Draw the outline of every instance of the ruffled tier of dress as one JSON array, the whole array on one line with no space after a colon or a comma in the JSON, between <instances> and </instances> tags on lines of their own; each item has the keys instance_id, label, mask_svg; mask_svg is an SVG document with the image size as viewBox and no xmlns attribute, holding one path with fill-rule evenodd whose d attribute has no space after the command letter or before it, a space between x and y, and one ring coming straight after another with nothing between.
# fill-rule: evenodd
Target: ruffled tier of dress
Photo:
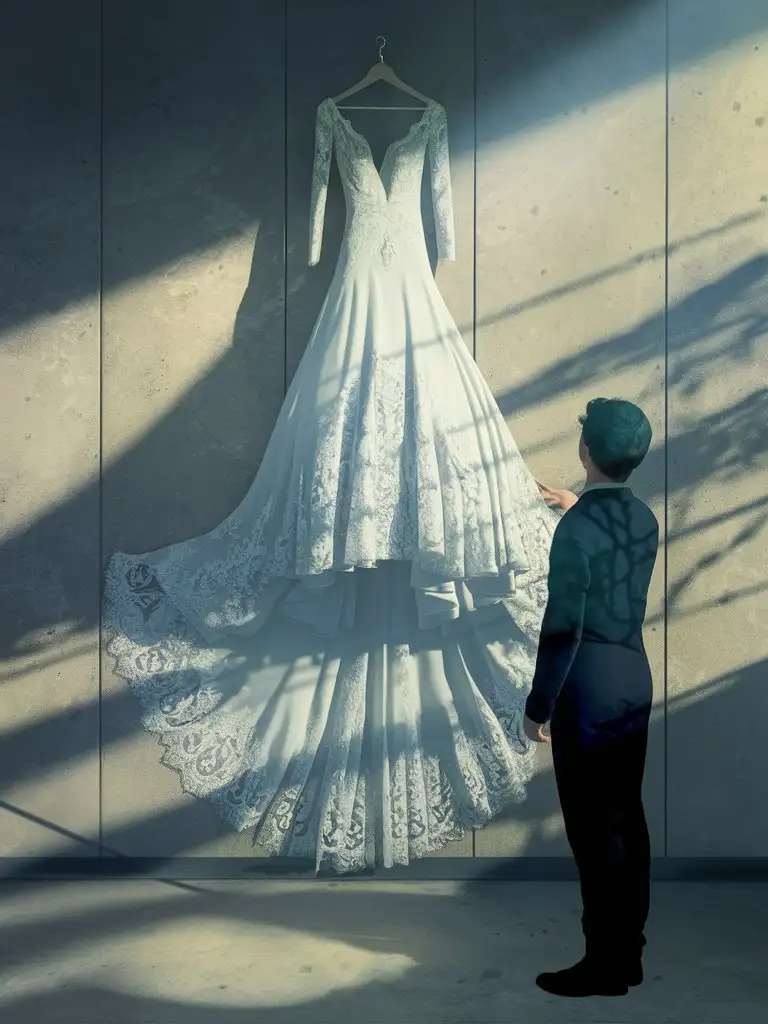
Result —
<instances>
[{"instance_id":1,"label":"ruffled tier of dress","mask_svg":"<svg viewBox=\"0 0 768 1024\"><path fill-rule=\"evenodd\" d=\"M117 673L129 682L142 704L144 726L157 734L165 749L164 762L178 772L185 792L207 799L235 829L251 829L258 847L269 854L312 859L342 872L407 863L490 821L510 804L524 799L535 753L522 732L523 706L531 683L545 599L548 550L558 517L545 506L492 397L436 289L397 271L344 278L343 262L289 391L258 474L238 508L210 533L144 555L114 554L107 573L104 626Z\"/></svg>"}]
</instances>

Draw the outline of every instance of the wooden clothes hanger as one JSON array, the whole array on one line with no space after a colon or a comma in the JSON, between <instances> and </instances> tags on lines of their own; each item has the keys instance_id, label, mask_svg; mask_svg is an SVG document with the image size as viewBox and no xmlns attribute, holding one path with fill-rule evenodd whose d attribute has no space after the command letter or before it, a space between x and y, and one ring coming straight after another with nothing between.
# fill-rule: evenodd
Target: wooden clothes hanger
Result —
<instances>
[{"instance_id":1,"label":"wooden clothes hanger","mask_svg":"<svg viewBox=\"0 0 768 1024\"><path fill-rule=\"evenodd\" d=\"M333 98L333 102L338 106L341 101L365 89L377 81L383 81L429 106L433 101L408 85L401 80L390 66L384 63L383 50L386 43L386 37L378 36L376 42L379 52L379 59L361 80L344 92ZM422 110L422 107L383 105L374 106L356 105L345 105L339 109L362 110Z\"/></svg>"}]
</instances>

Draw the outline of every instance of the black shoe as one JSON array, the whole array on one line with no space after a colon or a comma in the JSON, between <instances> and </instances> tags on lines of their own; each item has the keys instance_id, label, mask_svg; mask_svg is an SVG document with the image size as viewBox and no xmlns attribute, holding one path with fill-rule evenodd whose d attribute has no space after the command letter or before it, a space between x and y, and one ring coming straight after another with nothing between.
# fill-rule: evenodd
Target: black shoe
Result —
<instances>
[{"instance_id":1,"label":"black shoe","mask_svg":"<svg viewBox=\"0 0 768 1024\"><path fill-rule=\"evenodd\" d=\"M634 987L642 984L644 979L642 960L642 952L647 943L645 936L641 934L640 943L640 950L631 955L624 960L624 972L628 985Z\"/></svg>"},{"instance_id":2,"label":"black shoe","mask_svg":"<svg viewBox=\"0 0 768 1024\"><path fill-rule=\"evenodd\" d=\"M642 984L644 980L642 961L639 959L626 967L624 975L628 986L638 986Z\"/></svg>"},{"instance_id":3,"label":"black shoe","mask_svg":"<svg viewBox=\"0 0 768 1024\"><path fill-rule=\"evenodd\" d=\"M644 980L644 975L642 961L642 951L647 944L646 936L642 934L640 940L640 952L629 964L626 970L625 975L629 986L638 986L642 984Z\"/></svg>"},{"instance_id":4,"label":"black shoe","mask_svg":"<svg viewBox=\"0 0 768 1024\"><path fill-rule=\"evenodd\" d=\"M605 996L622 996L628 993L628 979L618 970L601 966L585 958L572 967L558 972L540 974L536 979L537 986L553 995L582 998L596 995Z\"/></svg>"}]
</instances>

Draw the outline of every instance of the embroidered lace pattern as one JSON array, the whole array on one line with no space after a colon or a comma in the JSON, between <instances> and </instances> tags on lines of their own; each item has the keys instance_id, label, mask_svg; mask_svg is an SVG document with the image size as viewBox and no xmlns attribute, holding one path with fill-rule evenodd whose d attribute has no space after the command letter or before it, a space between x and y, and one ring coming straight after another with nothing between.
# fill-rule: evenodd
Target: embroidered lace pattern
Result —
<instances>
[{"instance_id":1,"label":"embroidered lace pattern","mask_svg":"<svg viewBox=\"0 0 768 1024\"><path fill-rule=\"evenodd\" d=\"M420 206L421 184L427 156L439 255L453 260L455 251L446 115L434 102L403 138L391 144L378 170L368 145L329 99L318 108L311 199L310 264L320 260L331 157L336 152L347 205L347 227L336 274L253 485L237 509L212 531L156 552L113 555L106 578L104 624L109 653L141 702L145 727L160 736L166 765L178 772L185 792L209 800L233 828L252 831L256 843L270 854L309 858L341 872L411 861L490 821L504 806L524 798L535 754L521 729L545 601L548 551L558 517L547 508L438 291L427 258ZM423 626L415 609L429 588L453 610L439 625Z\"/></svg>"},{"instance_id":2,"label":"embroidered lace pattern","mask_svg":"<svg viewBox=\"0 0 768 1024\"><path fill-rule=\"evenodd\" d=\"M304 751L287 766L270 766L269 752L258 741L248 714L234 706L217 680L227 667L174 607L150 570L128 556L116 556L110 566L107 592L113 599L106 608L108 651L115 659L117 672L129 682L144 707L144 727L158 734L166 751L162 762L179 773L185 792L212 801L221 817L238 830L253 829L255 842L270 854L314 859L338 872L358 871L376 864L406 864L491 821L502 809L523 799L534 768L534 751L520 729L527 691L520 681L528 677L546 596L546 582L541 580L515 595L514 620L519 633L512 641L482 643L482 635L457 635L457 645L470 658L484 656L492 681L486 696L476 693L483 730L455 735L455 767L422 746L419 702L413 675L404 667L413 654L406 645L390 652L391 683L402 711L402 733L393 733L391 760L383 773L388 789L385 805L374 815L365 800L373 738L366 734L365 716L371 656L361 653L335 678L334 713L311 717ZM497 634L492 621L489 636Z\"/></svg>"},{"instance_id":3,"label":"embroidered lace pattern","mask_svg":"<svg viewBox=\"0 0 768 1024\"><path fill-rule=\"evenodd\" d=\"M329 98L317 110L310 222L310 265L316 265L320 260L331 158L335 145L348 205L348 224L345 241L351 260L360 255L375 253L384 267L392 265L400 247L423 244L423 227L419 202L425 150L429 153L431 186L439 257L444 260L455 260L454 224L446 111L438 103L430 102L420 120L411 127L407 135L391 144L386 152L380 171L376 168L368 141L357 132Z\"/></svg>"}]
</instances>

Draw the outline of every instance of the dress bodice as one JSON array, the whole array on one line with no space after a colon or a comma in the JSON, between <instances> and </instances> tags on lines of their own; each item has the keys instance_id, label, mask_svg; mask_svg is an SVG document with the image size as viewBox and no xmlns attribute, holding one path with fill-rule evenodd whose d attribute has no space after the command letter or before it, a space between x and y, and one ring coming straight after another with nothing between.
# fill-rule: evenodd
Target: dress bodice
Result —
<instances>
[{"instance_id":1,"label":"dress bodice","mask_svg":"<svg viewBox=\"0 0 768 1024\"><path fill-rule=\"evenodd\" d=\"M332 98L320 103L317 112L310 223L310 266L315 265L320 257L331 156L335 148L347 209L344 254L349 261L366 256L379 256L385 266L415 245L424 250L424 233L420 207L421 187L426 152L428 148L439 258L451 260L455 258L454 233L446 116L444 108L434 101L429 102L420 120L413 124L406 135L389 145L380 169L376 167L369 143L341 113Z\"/></svg>"}]
</instances>

